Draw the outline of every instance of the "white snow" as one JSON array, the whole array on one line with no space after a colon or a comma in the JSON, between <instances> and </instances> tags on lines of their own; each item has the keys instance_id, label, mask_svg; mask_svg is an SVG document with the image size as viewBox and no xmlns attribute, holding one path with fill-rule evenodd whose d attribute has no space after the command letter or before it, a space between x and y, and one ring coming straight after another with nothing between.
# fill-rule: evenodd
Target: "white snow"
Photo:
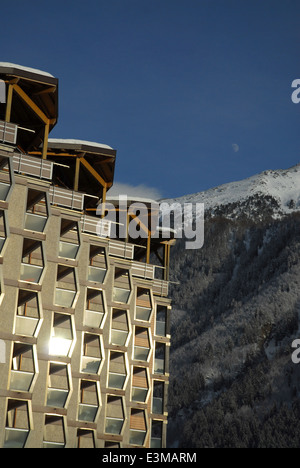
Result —
<instances>
[{"instance_id":1,"label":"white snow","mask_svg":"<svg viewBox=\"0 0 300 468\"><path fill-rule=\"evenodd\" d=\"M86 140L70 139L65 139L49 138L48 141L49 144L53 143L62 144L60 145L67 144L72 144L87 145L96 147L109 149L113 149L113 148L107 145L99 143L87 141Z\"/></svg>"},{"instance_id":2,"label":"white snow","mask_svg":"<svg viewBox=\"0 0 300 468\"><path fill-rule=\"evenodd\" d=\"M0 67L4 67L17 68L21 70L31 72L29 73L34 73L50 77L54 78L54 76L47 72L41 70L23 66L20 65L7 62L0 62Z\"/></svg>"},{"instance_id":3,"label":"white snow","mask_svg":"<svg viewBox=\"0 0 300 468\"><path fill-rule=\"evenodd\" d=\"M280 210L285 214L291 213L296 210L300 211L300 164L289 169L283 170L270 170L243 180L226 184L210 189L206 191L193 194L174 199L161 200L161 203L179 203L182 205L185 203L204 203L205 210L213 209L221 205L225 205L242 202L251 196L256 195L263 197L270 196L277 200L280 206ZM294 202L294 209L288 206L292 199Z\"/></svg>"}]
</instances>

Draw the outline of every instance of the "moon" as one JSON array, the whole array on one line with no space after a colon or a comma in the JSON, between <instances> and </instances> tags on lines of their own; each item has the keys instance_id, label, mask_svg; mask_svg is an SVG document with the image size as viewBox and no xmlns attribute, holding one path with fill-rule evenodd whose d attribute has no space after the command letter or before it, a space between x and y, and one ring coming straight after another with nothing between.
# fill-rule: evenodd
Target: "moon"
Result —
<instances>
[{"instance_id":1,"label":"moon","mask_svg":"<svg viewBox=\"0 0 300 468\"><path fill-rule=\"evenodd\" d=\"M232 146L234 152L238 152L239 150L239 145L235 143L233 143Z\"/></svg>"}]
</instances>

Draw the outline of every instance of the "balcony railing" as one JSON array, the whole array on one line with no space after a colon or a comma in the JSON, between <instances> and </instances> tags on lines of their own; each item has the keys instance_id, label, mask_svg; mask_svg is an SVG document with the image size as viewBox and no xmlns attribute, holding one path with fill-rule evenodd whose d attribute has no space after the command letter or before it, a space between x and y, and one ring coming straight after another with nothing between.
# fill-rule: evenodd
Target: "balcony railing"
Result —
<instances>
[{"instance_id":1,"label":"balcony railing","mask_svg":"<svg viewBox=\"0 0 300 468\"><path fill-rule=\"evenodd\" d=\"M106 416L105 432L111 434L120 434L123 426L124 421L123 419L107 417Z\"/></svg>"},{"instance_id":2,"label":"balcony railing","mask_svg":"<svg viewBox=\"0 0 300 468\"><path fill-rule=\"evenodd\" d=\"M114 329L112 329L111 332L111 344L115 345L124 346L125 346L127 340L128 334L128 332L126 331Z\"/></svg>"},{"instance_id":3,"label":"balcony railing","mask_svg":"<svg viewBox=\"0 0 300 468\"><path fill-rule=\"evenodd\" d=\"M26 316L21 316L17 315L16 320L15 333L18 334L28 336L34 336L39 320L40 319Z\"/></svg>"},{"instance_id":4,"label":"balcony railing","mask_svg":"<svg viewBox=\"0 0 300 468\"><path fill-rule=\"evenodd\" d=\"M44 441L43 442L43 448L63 448L65 447L65 443L63 442Z\"/></svg>"},{"instance_id":5,"label":"balcony railing","mask_svg":"<svg viewBox=\"0 0 300 468\"><path fill-rule=\"evenodd\" d=\"M157 321L156 324L156 335L159 336L166 336L166 325L165 321Z\"/></svg>"},{"instance_id":6,"label":"balcony railing","mask_svg":"<svg viewBox=\"0 0 300 468\"><path fill-rule=\"evenodd\" d=\"M138 346L134 346L134 359L137 360L143 361L147 361L150 350L149 348L140 347Z\"/></svg>"},{"instance_id":7,"label":"balcony railing","mask_svg":"<svg viewBox=\"0 0 300 468\"><path fill-rule=\"evenodd\" d=\"M129 443L133 445L143 446L145 440L146 432L147 431L143 431L132 429L130 429L129 439Z\"/></svg>"},{"instance_id":8,"label":"balcony railing","mask_svg":"<svg viewBox=\"0 0 300 468\"><path fill-rule=\"evenodd\" d=\"M151 448L161 448L162 446L162 439L160 438L151 437Z\"/></svg>"},{"instance_id":9,"label":"balcony railing","mask_svg":"<svg viewBox=\"0 0 300 468\"><path fill-rule=\"evenodd\" d=\"M10 428L6 427L5 429L5 433L4 448L22 448L26 445L25 444L30 430L26 429Z\"/></svg>"},{"instance_id":10,"label":"balcony railing","mask_svg":"<svg viewBox=\"0 0 300 468\"><path fill-rule=\"evenodd\" d=\"M106 269L98 268L100 267L89 266L88 269L88 280L91 281L101 283L103 283L106 273Z\"/></svg>"},{"instance_id":11,"label":"balcony railing","mask_svg":"<svg viewBox=\"0 0 300 468\"><path fill-rule=\"evenodd\" d=\"M0 182L0 200L5 201L7 197L10 187L10 185L2 182Z\"/></svg>"},{"instance_id":12,"label":"balcony railing","mask_svg":"<svg viewBox=\"0 0 300 468\"><path fill-rule=\"evenodd\" d=\"M84 324L89 327L96 328L100 328L104 315L104 313L90 310L86 310L85 313L85 315Z\"/></svg>"},{"instance_id":13,"label":"balcony railing","mask_svg":"<svg viewBox=\"0 0 300 468\"><path fill-rule=\"evenodd\" d=\"M62 408L64 407L70 390L52 388L48 388L47 395L47 406L57 407Z\"/></svg>"},{"instance_id":14,"label":"balcony railing","mask_svg":"<svg viewBox=\"0 0 300 468\"><path fill-rule=\"evenodd\" d=\"M86 404L80 403L79 405L78 416L78 420L90 422L94 422L98 410L98 406L96 405Z\"/></svg>"},{"instance_id":15,"label":"balcony railing","mask_svg":"<svg viewBox=\"0 0 300 468\"><path fill-rule=\"evenodd\" d=\"M60 289L61 288L56 288L55 300L55 304L61 306L71 308L76 294L76 292L75 291Z\"/></svg>"},{"instance_id":16,"label":"balcony railing","mask_svg":"<svg viewBox=\"0 0 300 468\"><path fill-rule=\"evenodd\" d=\"M10 389L12 390L25 391L29 391L34 376L34 372L28 372L16 370L12 370L11 373Z\"/></svg>"},{"instance_id":17,"label":"balcony railing","mask_svg":"<svg viewBox=\"0 0 300 468\"><path fill-rule=\"evenodd\" d=\"M147 308L139 306L136 306L136 319L138 320L149 321L151 314L152 310L151 308Z\"/></svg>"},{"instance_id":18,"label":"balcony railing","mask_svg":"<svg viewBox=\"0 0 300 468\"><path fill-rule=\"evenodd\" d=\"M123 389L125 383L126 377L126 375L122 374L109 373L108 387L110 388Z\"/></svg>"},{"instance_id":19,"label":"balcony railing","mask_svg":"<svg viewBox=\"0 0 300 468\"><path fill-rule=\"evenodd\" d=\"M98 373L101 362L101 358L97 358L88 356L82 356L82 363L81 372L89 373L90 374L96 374Z\"/></svg>"},{"instance_id":20,"label":"balcony railing","mask_svg":"<svg viewBox=\"0 0 300 468\"><path fill-rule=\"evenodd\" d=\"M116 302L127 303L130 295L131 290L115 287L113 289L113 301Z\"/></svg>"},{"instance_id":21,"label":"balcony railing","mask_svg":"<svg viewBox=\"0 0 300 468\"><path fill-rule=\"evenodd\" d=\"M43 267L41 266L23 263L21 263L21 268L20 279L27 282L38 283L39 283L41 275L42 275Z\"/></svg>"},{"instance_id":22,"label":"balcony railing","mask_svg":"<svg viewBox=\"0 0 300 468\"><path fill-rule=\"evenodd\" d=\"M152 408L152 412L158 414L162 414L163 412L163 398L155 397L153 397Z\"/></svg>"},{"instance_id":23,"label":"balcony railing","mask_svg":"<svg viewBox=\"0 0 300 468\"><path fill-rule=\"evenodd\" d=\"M79 248L80 247L76 244L60 241L59 244L59 257L61 257L71 259L75 259L77 255Z\"/></svg>"},{"instance_id":24,"label":"balcony railing","mask_svg":"<svg viewBox=\"0 0 300 468\"><path fill-rule=\"evenodd\" d=\"M163 374L164 374L165 370L165 360L161 358L155 358L154 363L154 373Z\"/></svg>"},{"instance_id":25,"label":"balcony railing","mask_svg":"<svg viewBox=\"0 0 300 468\"><path fill-rule=\"evenodd\" d=\"M148 389L146 388L133 387L132 390L132 401L141 402L145 402L147 397L148 391Z\"/></svg>"},{"instance_id":26,"label":"balcony railing","mask_svg":"<svg viewBox=\"0 0 300 468\"><path fill-rule=\"evenodd\" d=\"M47 221L47 217L30 213L26 213L25 222L25 229L33 231L42 232L43 232Z\"/></svg>"}]
</instances>

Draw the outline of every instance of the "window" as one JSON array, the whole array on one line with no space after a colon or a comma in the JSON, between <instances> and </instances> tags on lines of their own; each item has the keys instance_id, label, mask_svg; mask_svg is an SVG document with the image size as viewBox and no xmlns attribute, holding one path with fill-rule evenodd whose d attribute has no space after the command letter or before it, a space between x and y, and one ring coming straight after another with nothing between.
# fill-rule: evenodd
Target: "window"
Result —
<instances>
[{"instance_id":1,"label":"window","mask_svg":"<svg viewBox=\"0 0 300 468\"><path fill-rule=\"evenodd\" d=\"M5 433L4 448L24 448L30 429L30 422L29 413L28 402L23 400L19 400L9 399L7 409L5 429Z\"/></svg>"},{"instance_id":2,"label":"window","mask_svg":"<svg viewBox=\"0 0 300 468\"><path fill-rule=\"evenodd\" d=\"M147 430L146 425L145 413L144 410L141 410L132 408L131 410L130 421L130 426L129 443L133 445L142 446L144 445Z\"/></svg>"},{"instance_id":3,"label":"window","mask_svg":"<svg viewBox=\"0 0 300 468\"><path fill-rule=\"evenodd\" d=\"M103 283L106 275L107 269L107 265L106 260L105 251L104 247L94 245L90 245L90 264L88 268L88 280L97 283Z\"/></svg>"},{"instance_id":4,"label":"window","mask_svg":"<svg viewBox=\"0 0 300 468\"><path fill-rule=\"evenodd\" d=\"M99 394L96 382L92 382L87 380L81 380L80 389L80 401L78 411L78 420L82 421L93 422L95 421L99 407Z\"/></svg>"},{"instance_id":5,"label":"window","mask_svg":"<svg viewBox=\"0 0 300 468\"><path fill-rule=\"evenodd\" d=\"M165 372L165 344L156 342L155 352L154 369L154 373L159 374L164 374Z\"/></svg>"},{"instance_id":6,"label":"window","mask_svg":"<svg viewBox=\"0 0 300 468\"><path fill-rule=\"evenodd\" d=\"M49 354L59 356L69 356L73 342L73 330L72 317L69 315L57 313L53 313L53 324L51 332L51 336L49 346Z\"/></svg>"},{"instance_id":7,"label":"window","mask_svg":"<svg viewBox=\"0 0 300 468\"><path fill-rule=\"evenodd\" d=\"M143 361L147 361L150 353L150 341L148 328L140 327L135 326L135 331L134 350L134 354L133 358L136 360Z\"/></svg>"},{"instance_id":8,"label":"window","mask_svg":"<svg viewBox=\"0 0 300 468\"><path fill-rule=\"evenodd\" d=\"M153 381L153 392L152 409L152 413L159 414L163 414L164 394L164 382L157 381Z\"/></svg>"},{"instance_id":9,"label":"window","mask_svg":"<svg viewBox=\"0 0 300 468\"><path fill-rule=\"evenodd\" d=\"M163 427L163 423L162 421L152 420L151 435L151 448L162 448L162 443Z\"/></svg>"},{"instance_id":10,"label":"window","mask_svg":"<svg viewBox=\"0 0 300 468\"><path fill-rule=\"evenodd\" d=\"M126 303L128 302L131 290L129 274L129 272L130 271L115 267L115 272L114 282L113 295L113 301L115 302Z\"/></svg>"},{"instance_id":11,"label":"window","mask_svg":"<svg viewBox=\"0 0 300 468\"><path fill-rule=\"evenodd\" d=\"M156 325L155 332L157 336L166 336L167 330L166 331L167 317L167 307L162 305L157 305L156 318Z\"/></svg>"},{"instance_id":12,"label":"window","mask_svg":"<svg viewBox=\"0 0 300 468\"><path fill-rule=\"evenodd\" d=\"M53 415L47 414L45 417L44 435L43 444L43 448L64 448L65 444L65 434L64 421L62 416Z\"/></svg>"},{"instance_id":13,"label":"window","mask_svg":"<svg viewBox=\"0 0 300 468\"><path fill-rule=\"evenodd\" d=\"M81 372L92 374L98 374L100 367L102 358L102 354L100 342L100 338L99 336L87 333L84 333L83 344L83 352L81 364Z\"/></svg>"},{"instance_id":14,"label":"window","mask_svg":"<svg viewBox=\"0 0 300 468\"><path fill-rule=\"evenodd\" d=\"M74 306L77 289L77 285L75 272L74 268L62 265L58 265L57 272L57 279L55 297L55 304L63 307L70 308Z\"/></svg>"},{"instance_id":15,"label":"window","mask_svg":"<svg viewBox=\"0 0 300 468\"><path fill-rule=\"evenodd\" d=\"M43 232L45 228L48 216L47 196L46 192L36 190L28 188L26 209L25 222L25 229L38 232Z\"/></svg>"},{"instance_id":16,"label":"window","mask_svg":"<svg viewBox=\"0 0 300 468\"><path fill-rule=\"evenodd\" d=\"M84 320L84 324L89 327L94 328L99 328L103 325L105 313L105 309L104 302L103 292L98 290L94 289L87 288L86 305Z\"/></svg>"},{"instance_id":17,"label":"window","mask_svg":"<svg viewBox=\"0 0 300 468\"><path fill-rule=\"evenodd\" d=\"M122 430L124 422L124 413L122 397L107 395L106 417L105 428L105 432L111 434L120 434Z\"/></svg>"},{"instance_id":18,"label":"window","mask_svg":"<svg viewBox=\"0 0 300 468\"><path fill-rule=\"evenodd\" d=\"M152 310L152 303L150 290L145 288L137 287L136 302L136 319L138 320L149 321L150 319L151 314Z\"/></svg>"},{"instance_id":19,"label":"window","mask_svg":"<svg viewBox=\"0 0 300 468\"><path fill-rule=\"evenodd\" d=\"M42 242L27 238L24 238L23 243L22 259L21 268L21 272L20 279L27 282L34 283L39 283L43 270L44 262L43 257Z\"/></svg>"},{"instance_id":20,"label":"window","mask_svg":"<svg viewBox=\"0 0 300 468\"><path fill-rule=\"evenodd\" d=\"M111 344L121 346L125 346L128 338L129 330L128 322L127 311L113 308L112 313L112 320L111 335L110 340Z\"/></svg>"},{"instance_id":21,"label":"window","mask_svg":"<svg viewBox=\"0 0 300 468\"><path fill-rule=\"evenodd\" d=\"M11 368L10 390L26 391L30 391L34 376L37 370L37 366L36 359L34 352L33 345L22 343L14 343L13 348L13 354Z\"/></svg>"},{"instance_id":22,"label":"window","mask_svg":"<svg viewBox=\"0 0 300 468\"><path fill-rule=\"evenodd\" d=\"M40 310L38 296L36 292L19 289L18 295L16 316L15 327L15 334L27 336L36 336L40 322Z\"/></svg>"},{"instance_id":23,"label":"window","mask_svg":"<svg viewBox=\"0 0 300 468\"><path fill-rule=\"evenodd\" d=\"M47 395L47 406L49 406L61 408L65 407L67 399L70 389L70 377L68 368L68 364L63 364L51 362L49 366L49 373Z\"/></svg>"},{"instance_id":24,"label":"window","mask_svg":"<svg viewBox=\"0 0 300 468\"><path fill-rule=\"evenodd\" d=\"M123 353L111 351L110 354L109 366L108 387L110 388L123 389L124 387L127 375L127 371L125 359L125 354Z\"/></svg>"},{"instance_id":25,"label":"window","mask_svg":"<svg viewBox=\"0 0 300 468\"><path fill-rule=\"evenodd\" d=\"M59 257L71 259L76 259L79 249L80 243L79 230L77 221L62 218L61 221L60 237L59 246Z\"/></svg>"},{"instance_id":26,"label":"window","mask_svg":"<svg viewBox=\"0 0 300 468\"><path fill-rule=\"evenodd\" d=\"M146 402L149 390L149 386L147 372L145 368L133 366L132 387L132 401L141 402L143 403Z\"/></svg>"}]
</instances>

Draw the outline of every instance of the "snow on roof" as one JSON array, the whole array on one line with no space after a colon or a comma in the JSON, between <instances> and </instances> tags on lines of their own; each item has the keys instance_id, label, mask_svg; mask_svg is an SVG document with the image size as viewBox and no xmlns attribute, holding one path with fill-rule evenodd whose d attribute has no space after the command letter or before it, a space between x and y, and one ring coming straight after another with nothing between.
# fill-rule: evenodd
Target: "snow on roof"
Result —
<instances>
[{"instance_id":1,"label":"snow on roof","mask_svg":"<svg viewBox=\"0 0 300 468\"><path fill-rule=\"evenodd\" d=\"M50 146L52 142L52 144L67 145L84 145L96 147L109 149L113 149L113 148L107 145L95 142L85 141L86 140L70 139L64 139L50 138L48 139L48 143Z\"/></svg>"},{"instance_id":2,"label":"snow on roof","mask_svg":"<svg viewBox=\"0 0 300 468\"><path fill-rule=\"evenodd\" d=\"M38 74L49 77L54 78L54 76L47 72L41 70L23 66L17 64L6 62L0 62L0 67L15 68L32 73Z\"/></svg>"}]
</instances>

